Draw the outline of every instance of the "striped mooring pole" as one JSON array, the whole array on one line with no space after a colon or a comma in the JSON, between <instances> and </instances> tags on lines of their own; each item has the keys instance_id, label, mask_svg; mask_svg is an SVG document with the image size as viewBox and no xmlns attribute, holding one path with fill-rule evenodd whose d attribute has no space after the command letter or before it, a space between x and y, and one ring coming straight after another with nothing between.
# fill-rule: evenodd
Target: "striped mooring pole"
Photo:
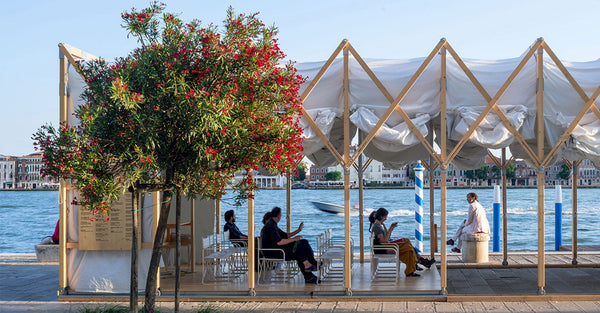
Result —
<instances>
[{"instance_id":1,"label":"striped mooring pole","mask_svg":"<svg viewBox=\"0 0 600 313\"><path fill-rule=\"evenodd\" d=\"M423 226L422 222L423 210L423 175L424 169L419 160L418 165L414 168L415 174L415 232L415 248L419 254L423 252Z\"/></svg>"},{"instance_id":2,"label":"striped mooring pole","mask_svg":"<svg viewBox=\"0 0 600 313\"><path fill-rule=\"evenodd\" d=\"M562 244L562 201L563 203L562 196L562 185L555 185L555 250L559 252L559 248Z\"/></svg>"},{"instance_id":3,"label":"striped mooring pole","mask_svg":"<svg viewBox=\"0 0 600 313\"><path fill-rule=\"evenodd\" d=\"M493 252L500 252L500 188L499 184L494 186L493 217Z\"/></svg>"}]
</instances>

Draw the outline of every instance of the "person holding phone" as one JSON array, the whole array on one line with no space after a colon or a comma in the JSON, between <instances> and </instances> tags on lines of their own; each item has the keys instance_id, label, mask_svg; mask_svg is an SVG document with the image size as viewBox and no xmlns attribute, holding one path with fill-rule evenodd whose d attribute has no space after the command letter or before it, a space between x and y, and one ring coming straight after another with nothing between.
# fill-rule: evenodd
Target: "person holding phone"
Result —
<instances>
[{"instance_id":1,"label":"person holding phone","mask_svg":"<svg viewBox=\"0 0 600 313\"><path fill-rule=\"evenodd\" d=\"M399 252L399 257L400 261L406 264L405 273L406 277L416 277L421 276L415 272L418 270L417 263L429 268L435 263L435 259L427 259L419 256L408 238L403 238L395 240L391 240L392 231L397 227L398 223L394 222L387 229L384 223L387 220L388 212L385 208L380 208L377 210L372 212L369 216L370 225L369 230L373 235L373 245L380 245L385 243L389 243L397 245ZM385 253L385 250L375 250L375 253ZM388 253L394 253L391 249Z\"/></svg>"},{"instance_id":2,"label":"person holding phone","mask_svg":"<svg viewBox=\"0 0 600 313\"><path fill-rule=\"evenodd\" d=\"M317 262L314 257L314 253L308 241L300 236L296 236L303 228L304 223L301 222L297 230L289 233L283 231L277 225L281 218L281 208L275 207L263 217L263 221L264 225L261 231L261 242L263 248L275 248L284 250L286 260L296 260L299 268L305 279L305 283L312 284L321 282L312 272L317 270ZM265 256L274 258L281 257L280 252L274 251L264 251Z\"/></svg>"}]
</instances>

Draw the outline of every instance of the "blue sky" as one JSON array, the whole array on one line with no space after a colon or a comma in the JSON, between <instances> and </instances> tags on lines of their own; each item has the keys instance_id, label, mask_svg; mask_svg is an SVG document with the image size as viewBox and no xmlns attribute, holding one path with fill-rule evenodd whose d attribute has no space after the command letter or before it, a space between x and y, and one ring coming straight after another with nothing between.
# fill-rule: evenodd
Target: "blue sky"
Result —
<instances>
[{"instance_id":1,"label":"blue sky","mask_svg":"<svg viewBox=\"0 0 600 313\"><path fill-rule=\"evenodd\" d=\"M185 20L196 18L207 24L212 22L220 25L230 4L239 13L260 12L260 17L267 25L274 24L279 28L280 46L290 59L300 62L327 59L343 38L347 38L364 58L409 58L426 56L441 37L445 37L463 58L494 59L517 57L538 37L543 37L561 60L586 61L600 58L599 23L600 1L428 1L387 1L381 0L359 1L257 1L183 0L167 1L167 11L177 13ZM58 43L63 42L109 60L126 54L137 45L121 27L120 13L132 7L145 7L150 1L23 0L3 2L0 17L2 47L0 51L0 154L24 155L35 151L30 136L40 126L46 123L58 124Z\"/></svg>"}]
</instances>

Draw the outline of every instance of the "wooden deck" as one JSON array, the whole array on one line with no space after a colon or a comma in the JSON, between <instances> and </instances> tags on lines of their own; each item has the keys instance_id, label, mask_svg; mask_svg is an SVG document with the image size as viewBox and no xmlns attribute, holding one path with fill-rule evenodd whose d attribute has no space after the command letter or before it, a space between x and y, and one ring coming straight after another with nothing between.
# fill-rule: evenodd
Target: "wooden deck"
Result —
<instances>
[{"instance_id":1,"label":"wooden deck","mask_svg":"<svg viewBox=\"0 0 600 313\"><path fill-rule=\"evenodd\" d=\"M370 275L370 261L363 264L355 262L352 273L352 296L376 296L380 297L391 296L439 296L441 288L439 271L434 267L418 272L422 277L407 277L403 274L405 265L402 263L401 274L397 283L389 280L378 280L372 281ZM255 288L258 297L264 297L287 296L300 298L305 297L313 298L317 297L337 297L345 295L343 280L325 277L320 285L305 284L302 275L298 274L290 283L269 283L257 284ZM202 284L202 268L197 266L197 271L193 273L184 273L182 277L181 290L182 296L197 296L220 297L243 296L248 295L248 284L246 274L230 282ZM165 292L169 293L174 291L174 275L161 275L161 289Z\"/></svg>"}]
</instances>

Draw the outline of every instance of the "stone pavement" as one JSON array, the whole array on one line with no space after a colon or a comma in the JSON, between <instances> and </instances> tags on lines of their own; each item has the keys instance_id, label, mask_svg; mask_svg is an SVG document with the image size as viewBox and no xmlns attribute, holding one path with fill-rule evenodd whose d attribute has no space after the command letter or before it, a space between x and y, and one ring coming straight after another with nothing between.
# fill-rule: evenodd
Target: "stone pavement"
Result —
<instances>
[{"instance_id":1,"label":"stone pavement","mask_svg":"<svg viewBox=\"0 0 600 313\"><path fill-rule=\"evenodd\" d=\"M181 303L181 312L193 312L199 309L209 306L220 312L331 312L339 313L344 312L545 312L600 312L600 295L598 301L577 301L509 302L360 302L354 301L318 302L237 302ZM83 308L110 307L116 304L85 302L57 302L56 293L58 282L58 265L37 263L34 255L11 255L1 254L0 259L0 312L80 312ZM157 304L157 308L162 312L171 312L174 304L167 302ZM127 302L118 304L127 307Z\"/></svg>"}]
</instances>

